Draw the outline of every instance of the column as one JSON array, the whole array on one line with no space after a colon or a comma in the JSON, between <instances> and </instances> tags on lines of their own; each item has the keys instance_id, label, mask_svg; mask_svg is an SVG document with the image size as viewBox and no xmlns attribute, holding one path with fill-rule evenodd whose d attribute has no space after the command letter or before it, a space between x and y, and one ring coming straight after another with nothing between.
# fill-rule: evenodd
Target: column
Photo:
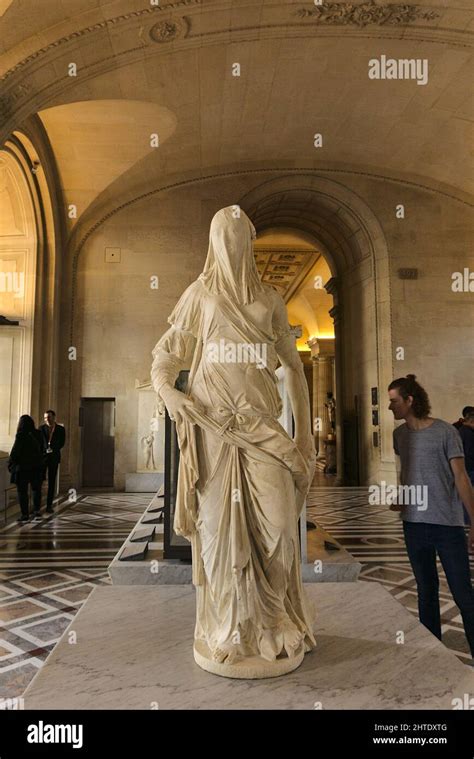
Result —
<instances>
[{"instance_id":1,"label":"column","mask_svg":"<svg viewBox=\"0 0 474 759\"><path fill-rule=\"evenodd\" d=\"M320 354L318 358L319 369L318 370L318 415L321 420L319 435L320 444L318 454L318 459L325 458L324 442L331 431L329 421L328 410L326 406L328 392L332 392L332 369L333 357L328 355L322 355Z\"/></svg>"},{"instance_id":2,"label":"column","mask_svg":"<svg viewBox=\"0 0 474 759\"><path fill-rule=\"evenodd\" d=\"M335 344L335 390L334 394L336 399L336 448L337 472L336 485L342 485L344 481L343 460L343 408L342 375L343 370L342 363L342 308L339 302L339 291L337 279L333 277L326 283L325 288L327 292L333 296L334 304L333 308L329 312L334 322Z\"/></svg>"},{"instance_id":3,"label":"column","mask_svg":"<svg viewBox=\"0 0 474 759\"><path fill-rule=\"evenodd\" d=\"M316 421L318 417L318 383L319 365L317 351L318 353L317 338L310 338L307 343L311 351L312 367L312 380L313 378L312 386L313 390L312 397L313 400L311 412L311 417L312 421L311 425L314 438L316 453L319 453L319 432L316 426Z\"/></svg>"},{"instance_id":4,"label":"column","mask_svg":"<svg viewBox=\"0 0 474 759\"><path fill-rule=\"evenodd\" d=\"M328 399L327 394L334 391L333 384L334 342L334 338L318 338L309 339L308 344L311 350L313 362L313 386L316 390L313 399L313 425L315 419L319 421L319 430L315 430L315 443L318 454L318 459L324 458L324 441L331 431L329 421L328 411L325 405Z\"/></svg>"}]
</instances>

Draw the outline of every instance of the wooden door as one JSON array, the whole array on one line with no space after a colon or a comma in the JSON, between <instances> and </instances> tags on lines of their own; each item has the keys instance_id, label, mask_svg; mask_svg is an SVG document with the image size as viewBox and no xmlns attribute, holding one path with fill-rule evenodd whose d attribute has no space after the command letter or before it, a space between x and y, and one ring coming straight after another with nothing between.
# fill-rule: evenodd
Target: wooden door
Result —
<instances>
[{"instance_id":1,"label":"wooden door","mask_svg":"<svg viewBox=\"0 0 474 759\"><path fill-rule=\"evenodd\" d=\"M114 488L114 444L115 422L115 398L84 398L81 402L80 422L82 427L82 487Z\"/></svg>"}]
</instances>

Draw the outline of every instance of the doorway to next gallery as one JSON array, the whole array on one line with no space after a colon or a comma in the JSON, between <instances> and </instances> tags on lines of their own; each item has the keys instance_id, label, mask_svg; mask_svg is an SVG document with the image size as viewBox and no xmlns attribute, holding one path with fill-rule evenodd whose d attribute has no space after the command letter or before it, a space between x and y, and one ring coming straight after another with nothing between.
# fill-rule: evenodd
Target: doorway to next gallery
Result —
<instances>
[{"instance_id":1,"label":"doorway to next gallery","mask_svg":"<svg viewBox=\"0 0 474 759\"><path fill-rule=\"evenodd\" d=\"M335 410L337 402L336 379L337 368L334 322L330 312L334 305L333 297L325 287L332 278L331 270L321 251L296 231L270 228L259 234L254 246L255 257L261 280L275 287L286 303L290 325L294 331L298 352L303 364L310 398L311 424L314 433L318 459L318 470L327 474L338 475L339 482L343 473L337 472Z\"/></svg>"},{"instance_id":2,"label":"doorway to next gallery","mask_svg":"<svg viewBox=\"0 0 474 759\"><path fill-rule=\"evenodd\" d=\"M82 488L113 488L114 482L115 434L115 398L82 398L80 410L82 477Z\"/></svg>"}]
</instances>

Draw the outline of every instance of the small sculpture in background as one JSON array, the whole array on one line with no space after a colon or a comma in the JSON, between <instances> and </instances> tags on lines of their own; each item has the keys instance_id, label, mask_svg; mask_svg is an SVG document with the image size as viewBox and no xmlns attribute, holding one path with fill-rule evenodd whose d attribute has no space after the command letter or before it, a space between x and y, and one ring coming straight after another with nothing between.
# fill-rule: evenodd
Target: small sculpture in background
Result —
<instances>
[{"instance_id":1,"label":"small sculpture in background","mask_svg":"<svg viewBox=\"0 0 474 759\"><path fill-rule=\"evenodd\" d=\"M327 402L324 404L327 409L330 426L330 432L327 437L332 440L335 436L336 418L336 402L332 392L327 392Z\"/></svg>"},{"instance_id":2,"label":"small sculpture in background","mask_svg":"<svg viewBox=\"0 0 474 759\"><path fill-rule=\"evenodd\" d=\"M149 470L155 470L154 449L153 451L154 441L154 436L151 431L147 436L142 437L141 441L142 443L142 447L145 463L145 468Z\"/></svg>"}]
</instances>

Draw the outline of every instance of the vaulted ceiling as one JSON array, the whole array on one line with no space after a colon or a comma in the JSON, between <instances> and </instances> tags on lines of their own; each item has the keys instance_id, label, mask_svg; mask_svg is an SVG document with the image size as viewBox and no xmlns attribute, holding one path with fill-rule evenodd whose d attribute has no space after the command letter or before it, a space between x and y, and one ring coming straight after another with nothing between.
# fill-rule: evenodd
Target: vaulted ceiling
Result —
<instances>
[{"instance_id":1,"label":"vaulted ceiling","mask_svg":"<svg viewBox=\"0 0 474 759\"><path fill-rule=\"evenodd\" d=\"M147 0L16 0L0 3L1 141L31 115L39 112L55 152L66 201L79 204L79 215L91 207L163 182L168 178L267 166L345 169L426 184L467 200L473 194L472 153L472 94L474 10L471 0L445 0L442 7L423 0L416 4L358 3L327 3L318 8L313 2L253 0L160 0L158 7ZM368 77L369 59L381 57L428 60L428 84L410 80L373 80ZM322 147L315 147L314 134L322 134ZM152 135L158 135L158 145L152 144Z\"/></svg>"}]
</instances>

